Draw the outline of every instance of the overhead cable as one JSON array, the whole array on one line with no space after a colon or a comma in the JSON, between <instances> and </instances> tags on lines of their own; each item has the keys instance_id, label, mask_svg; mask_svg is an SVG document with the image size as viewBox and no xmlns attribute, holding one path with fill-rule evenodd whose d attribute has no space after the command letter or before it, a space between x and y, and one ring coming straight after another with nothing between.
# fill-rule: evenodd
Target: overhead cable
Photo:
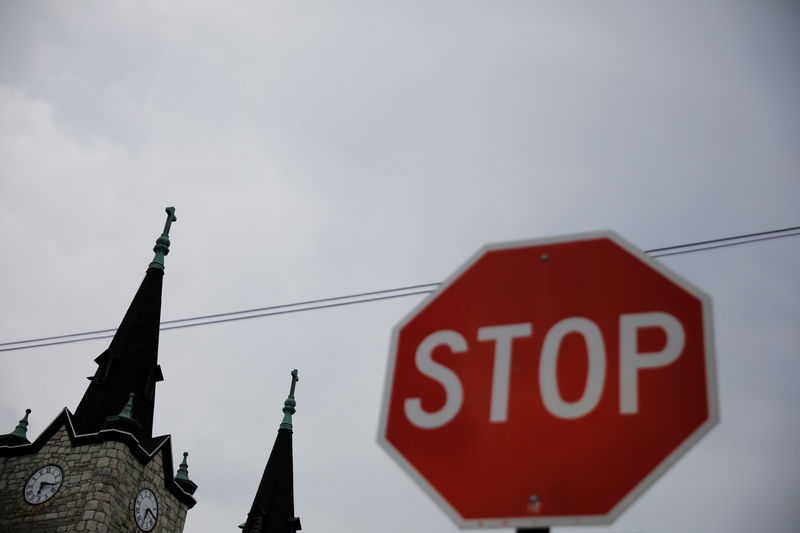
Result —
<instances>
[{"instance_id":1,"label":"overhead cable","mask_svg":"<svg viewBox=\"0 0 800 533\"><path fill-rule=\"evenodd\" d=\"M340 296L308 300L285 304L171 320L161 322L160 331L186 328L315 310L324 309L432 293L441 282L434 282L396 288L363 292ZM647 254L654 258L699 252L781 238L800 236L800 226L786 228L663 247L645 250ZM0 352L2 352L112 338L116 329L104 329L78 333L44 337L19 341L0 343Z\"/></svg>"}]
</instances>

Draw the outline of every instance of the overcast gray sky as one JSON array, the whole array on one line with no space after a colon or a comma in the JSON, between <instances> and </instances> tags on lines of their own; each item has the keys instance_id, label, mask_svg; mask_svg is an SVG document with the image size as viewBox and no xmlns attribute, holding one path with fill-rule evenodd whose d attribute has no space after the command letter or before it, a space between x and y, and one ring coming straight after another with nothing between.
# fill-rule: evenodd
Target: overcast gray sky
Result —
<instances>
[{"instance_id":1,"label":"overcast gray sky","mask_svg":"<svg viewBox=\"0 0 800 533\"><path fill-rule=\"evenodd\" d=\"M0 267L0 343L117 326L144 274L168 204L177 207L166 271L162 317L166 320L443 280L483 244L611 228L643 249L800 225L800 7L797 2L727 2L83 2L3 1L0 7L0 241L5 252ZM175 454L189 450L190 476L199 486L185 532L233 531L245 518L277 430L292 368L300 368L294 436L296 509L307 531L444 532L457 527L375 443L391 328L423 298L413 297L162 333L160 355L165 381L159 385L154 433L172 433ZM721 422L610 527L553 528L554 532L792 531L799 521L800 467L799 455L800 237L664 258L663 263L710 294L714 303ZM11 432L26 408L32 408L29 436L34 439L65 406L74 411L107 341L90 342L0 353L0 432Z\"/></svg>"}]
</instances>

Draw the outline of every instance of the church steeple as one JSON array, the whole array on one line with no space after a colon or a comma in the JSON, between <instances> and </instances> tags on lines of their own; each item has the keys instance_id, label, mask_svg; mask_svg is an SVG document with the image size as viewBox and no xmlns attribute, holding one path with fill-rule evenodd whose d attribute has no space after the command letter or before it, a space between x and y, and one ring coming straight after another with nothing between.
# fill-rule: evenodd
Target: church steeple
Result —
<instances>
[{"instance_id":1,"label":"church steeple","mask_svg":"<svg viewBox=\"0 0 800 533\"><path fill-rule=\"evenodd\" d=\"M280 425L276 439L246 522L240 526L244 533L292 533L302 529L299 517L294 516L292 436L292 416L295 412L296 403L294 397L295 386L299 378L296 368L292 373L292 381L289 395L284 404L284 418Z\"/></svg>"},{"instance_id":2,"label":"church steeple","mask_svg":"<svg viewBox=\"0 0 800 533\"><path fill-rule=\"evenodd\" d=\"M91 382L77 408L73 420L78 433L93 433L104 429L109 418L118 417L122 408L128 403L132 394L135 401L133 416L136 424L127 424L125 428L141 440L151 439L152 430L156 383L163 380L161 369L157 362L164 258L169 252L169 232L172 222L176 221L175 207L167 207L167 222L154 248L155 257L149 265L144 278L107 350L94 360L98 365L95 375L89 378Z\"/></svg>"},{"instance_id":3,"label":"church steeple","mask_svg":"<svg viewBox=\"0 0 800 533\"><path fill-rule=\"evenodd\" d=\"M98 368L73 415L66 407L35 439L27 440L28 411L12 433L0 436L0 531L158 531L179 532L183 530L187 513L196 503L193 495L198 486L188 476L187 454L174 475L171 435L153 436L155 384L163 379L158 362L158 351L164 258L169 252L169 230L175 219L174 208L169 206L163 233L159 236L154 249L155 256L146 271L144 278L108 348L97 358ZM101 502L97 512L90 510L92 502Z\"/></svg>"}]
</instances>

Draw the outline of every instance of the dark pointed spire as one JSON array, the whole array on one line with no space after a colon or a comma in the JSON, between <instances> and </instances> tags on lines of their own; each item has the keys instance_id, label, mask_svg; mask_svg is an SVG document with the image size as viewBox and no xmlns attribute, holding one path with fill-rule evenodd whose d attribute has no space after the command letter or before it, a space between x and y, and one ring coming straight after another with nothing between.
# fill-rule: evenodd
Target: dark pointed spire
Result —
<instances>
[{"instance_id":1,"label":"dark pointed spire","mask_svg":"<svg viewBox=\"0 0 800 533\"><path fill-rule=\"evenodd\" d=\"M183 452L183 460L179 466L179 468L175 478L176 483L190 494L194 494L197 488L197 484L190 480L188 476L188 466L187 462L188 452Z\"/></svg>"},{"instance_id":2,"label":"dark pointed spire","mask_svg":"<svg viewBox=\"0 0 800 533\"><path fill-rule=\"evenodd\" d=\"M73 421L79 433L94 433L104 428L109 417L119 416L117 409L126 402L131 392L136 396L136 421L141 427L127 429L142 440L151 438L155 395L155 384L163 379L161 367L157 364L162 287L164 268L163 260L169 249L168 233L172 223L176 220L174 206L166 209L167 219L163 232L156 242L155 250L156 254L147 271L144 278L107 350L95 359L98 369L76 410Z\"/></svg>"},{"instance_id":3,"label":"dark pointed spire","mask_svg":"<svg viewBox=\"0 0 800 533\"><path fill-rule=\"evenodd\" d=\"M31 409L26 409L25 415L19 422L13 432L5 435L0 435L0 445L11 445L28 444L30 443L27 437L28 418L31 411Z\"/></svg>"},{"instance_id":4,"label":"dark pointed spire","mask_svg":"<svg viewBox=\"0 0 800 533\"><path fill-rule=\"evenodd\" d=\"M302 529L300 519L294 515L293 484L292 429L292 415L296 412L294 394L296 384L299 379L296 368L292 373L292 381L289 395L284 404L284 417L279 430L246 522L240 526L246 533L292 533Z\"/></svg>"}]
</instances>

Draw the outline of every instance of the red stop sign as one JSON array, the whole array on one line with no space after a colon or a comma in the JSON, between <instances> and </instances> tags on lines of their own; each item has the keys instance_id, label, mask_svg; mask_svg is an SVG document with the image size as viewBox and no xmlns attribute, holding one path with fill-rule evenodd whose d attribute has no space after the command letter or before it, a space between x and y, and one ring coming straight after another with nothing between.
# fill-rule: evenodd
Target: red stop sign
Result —
<instances>
[{"instance_id":1,"label":"red stop sign","mask_svg":"<svg viewBox=\"0 0 800 533\"><path fill-rule=\"evenodd\" d=\"M484 247L394 328L378 441L461 527L535 526L577 523L609 523L718 421L710 297L610 231Z\"/></svg>"}]
</instances>

